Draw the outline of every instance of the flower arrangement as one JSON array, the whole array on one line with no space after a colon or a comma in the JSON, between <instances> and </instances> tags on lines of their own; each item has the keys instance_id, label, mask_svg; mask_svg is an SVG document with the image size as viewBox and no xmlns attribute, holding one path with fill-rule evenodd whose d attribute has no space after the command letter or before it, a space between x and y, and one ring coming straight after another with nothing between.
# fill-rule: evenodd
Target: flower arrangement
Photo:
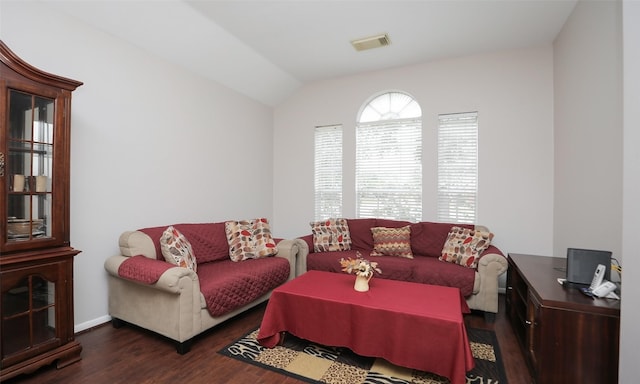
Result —
<instances>
[{"instance_id":1,"label":"flower arrangement","mask_svg":"<svg viewBox=\"0 0 640 384\"><path fill-rule=\"evenodd\" d=\"M382 272L380 268L378 268L378 262L371 262L368 260L362 258L361 254L357 251L355 259L349 258L346 259L342 258L340 260L342 271L350 274L354 274L368 278L373 276L374 272L381 274Z\"/></svg>"}]
</instances>

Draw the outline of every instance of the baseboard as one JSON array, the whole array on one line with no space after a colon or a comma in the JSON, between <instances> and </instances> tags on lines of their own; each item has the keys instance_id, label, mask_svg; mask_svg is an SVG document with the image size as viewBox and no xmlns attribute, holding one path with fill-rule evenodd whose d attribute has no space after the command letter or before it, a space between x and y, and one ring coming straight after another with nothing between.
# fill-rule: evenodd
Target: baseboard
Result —
<instances>
[{"instance_id":1,"label":"baseboard","mask_svg":"<svg viewBox=\"0 0 640 384\"><path fill-rule=\"evenodd\" d=\"M106 315L80 324L76 324L74 328L74 333L78 333L97 326L101 325L110 321L111 321L111 317L108 315Z\"/></svg>"}]
</instances>

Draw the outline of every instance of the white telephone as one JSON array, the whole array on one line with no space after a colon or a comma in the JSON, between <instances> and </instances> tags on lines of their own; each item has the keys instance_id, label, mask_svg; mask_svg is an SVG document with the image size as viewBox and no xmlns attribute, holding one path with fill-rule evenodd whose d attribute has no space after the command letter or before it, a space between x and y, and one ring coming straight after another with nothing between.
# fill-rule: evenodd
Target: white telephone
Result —
<instances>
[{"instance_id":1,"label":"white telephone","mask_svg":"<svg viewBox=\"0 0 640 384\"><path fill-rule=\"evenodd\" d=\"M604 265L600 264L599 264L596 269L590 286L588 290L593 291L603 283L604 277L606 271L606 267Z\"/></svg>"},{"instance_id":2,"label":"white telephone","mask_svg":"<svg viewBox=\"0 0 640 384\"><path fill-rule=\"evenodd\" d=\"M605 297L619 299L619 298L614 292L616 288L617 288L615 284L611 282L604 279L606 268L604 265L600 264L596 268L592 282L588 290L590 293L597 297Z\"/></svg>"}]
</instances>

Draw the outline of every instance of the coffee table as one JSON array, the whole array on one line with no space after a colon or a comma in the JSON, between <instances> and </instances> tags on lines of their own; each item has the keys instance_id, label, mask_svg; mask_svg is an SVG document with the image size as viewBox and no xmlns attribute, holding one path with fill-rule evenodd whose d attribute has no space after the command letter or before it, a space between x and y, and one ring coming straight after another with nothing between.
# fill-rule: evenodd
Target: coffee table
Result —
<instances>
[{"instance_id":1,"label":"coffee table","mask_svg":"<svg viewBox=\"0 0 640 384\"><path fill-rule=\"evenodd\" d=\"M363 356L379 357L399 366L430 372L449 378L452 384L465 383L465 373L475 367L462 315L469 310L458 289L447 287L390 280L374 277L370 282L370 289L367 293L353 290L355 275L316 271L310 271L274 290L268 303L257 338L261 345L271 348L279 344L282 332L288 332L298 337L327 346L346 347Z\"/></svg>"}]
</instances>

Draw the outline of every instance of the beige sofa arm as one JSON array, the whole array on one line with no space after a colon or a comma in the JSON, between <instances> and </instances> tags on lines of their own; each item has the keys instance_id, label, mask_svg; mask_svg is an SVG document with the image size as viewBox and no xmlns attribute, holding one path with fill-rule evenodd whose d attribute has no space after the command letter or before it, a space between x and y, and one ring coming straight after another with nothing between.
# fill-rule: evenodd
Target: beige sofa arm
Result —
<instances>
[{"instance_id":1,"label":"beige sofa arm","mask_svg":"<svg viewBox=\"0 0 640 384\"><path fill-rule=\"evenodd\" d=\"M498 277L506 271L508 267L507 259L502 255L495 253L487 253L480 258L478 264L478 275L480 283L478 292L467 299L469 306L476 309L480 309L486 312L494 313L498 313Z\"/></svg>"},{"instance_id":2,"label":"beige sofa arm","mask_svg":"<svg viewBox=\"0 0 640 384\"><path fill-rule=\"evenodd\" d=\"M155 259L157 258L155 246L152 239L144 233L136 230L137 231L126 231L121 234L119 238L119 243L120 251L123 256L128 256L143 255L148 258Z\"/></svg>"},{"instance_id":3,"label":"beige sofa arm","mask_svg":"<svg viewBox=\"0 0 640 384\"><path fill-rule=\"evenodd\" d=\"M289 263L290 267L290 274L288 280L291 280L296 277L296 262L299 252L299 244L294 240L288 239L284 239L277 243L278 252L275 257L281 257L287 259Z\"/></svg>"},{"instance_id":4,"label":"beige sofa arm","mask_svg":"<svg viewBox=\"0 0 640 384\"><path fill-rule=\"evenodd\" d=\"M156 283L150 284L141 283L120 277L118 273L118 268L128 257L118 255L109 257L103 264L107 272L109 292L109 314L114 321L114 327L122 321L128 322L170 338L177 342L177 351L182 354L188 351L189 345L184 343L195 335L201 332L201 311L203 301L198 278L193 271L180 267L172 267L165 271Z\"/></svg>"},{"instance_id":5,"label":"beige sofa arm","mask_svg":"<svg viewBox=\"0 0 640 384\"><path fill-rule=\"evenodd\" d=\"M506 258L502 255L495 253L489 253L482 256L478 262L478 270L483 269L488 269L490 266L496 272L496 276L500 275L506 271L508 267L508 263Z\"/></svg>"},{"instance_id":6,"label":"beige sofa arm","mask_svg":"<svg viewBox=\"0 0 640 384\"><path fill-rule=\"evenodd\" d=\"M153 284L144 284L144 285L175 294L179 294L183 288L180 284L180 280L184 278L191 280L194 285L193 289L199 292L199 281L196 273L186 268L176 266L167 270L162 274L157 282ZM136 283L135 281L125 279L119 276L118 271L119 267L128 257L120 255L110 256L103 265L109 274L114 277ZM185 284L184 280L181 284Z\"/></svg>"},{"instance_id":7,"label":"beige sofa arm","mask_svg":"<svg viewBox=\"0 0 640 384\"><path fill-rule=\"evenodd\" d=\"M294 240L298 243L299 249L296 262L296 276L299 276L307 272L307 257L309 253L309 247L306 241L298 238Z\"/></svg>"}]
</instances>

